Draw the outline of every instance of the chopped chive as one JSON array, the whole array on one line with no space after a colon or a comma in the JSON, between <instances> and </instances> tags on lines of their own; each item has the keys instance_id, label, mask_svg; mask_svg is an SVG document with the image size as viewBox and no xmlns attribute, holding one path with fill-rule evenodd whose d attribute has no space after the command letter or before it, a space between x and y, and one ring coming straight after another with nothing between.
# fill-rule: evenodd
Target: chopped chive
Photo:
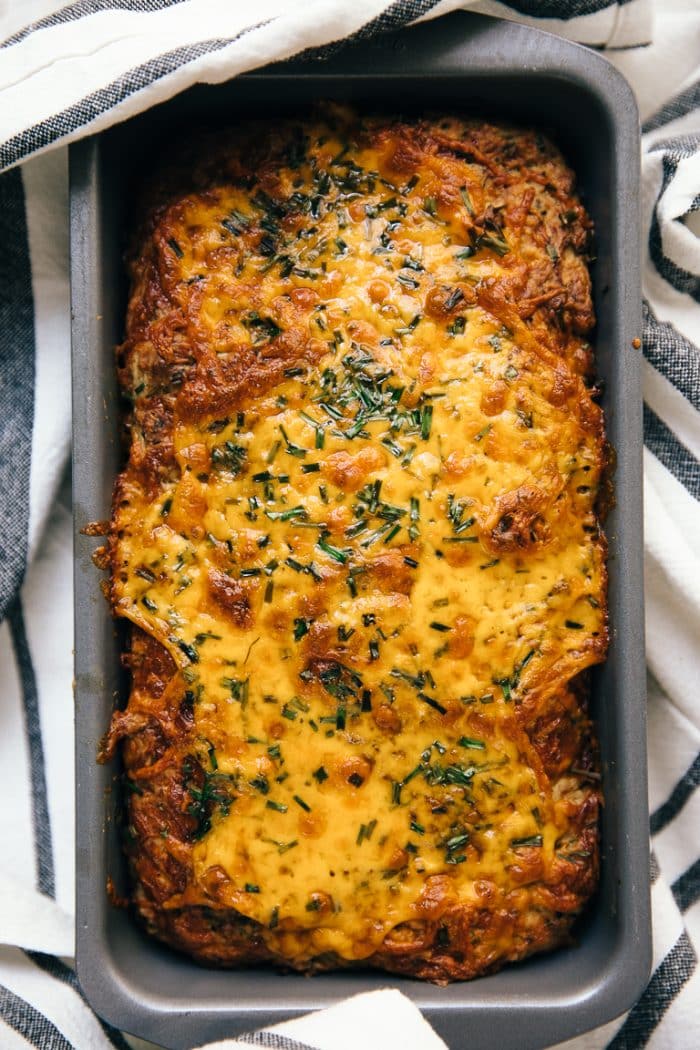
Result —
<instances>
[{"instance_id":1,"label":"chopped chive","mask_svg":"<svg viewBox=\"0 0 700 1050\"><path fill-rule=\"evenodd\" d=\"M478 739L462 736L458 742L459 746L471 749L485 750L485 745L484 741Z\"/></svg>"},{"instance_id":2,"label":"chopped chive","mask_svg":"<svg viewBox=\"0 0 700 1050\"><path fill-rule=\"evenodd\" d=\"M320 463L314 463L302 464L301 468L302 472L306 474L311 473L320 472Z\"/></svg>"},{"instance_id":3,"label":"chopped chive","mask_svg":"<svg viewBox=\"0 0 700 1050\"><path fill-rule=\"evenodd\" d=\"M267 779L264 775L260 775L250 780L250 786L261 792L262 794L267 795L269 791L269 783Z\"/></svg>"},{"instance_id":4,"label":"chopped chive","mask_svg":"<svg viewBox=\"0 0 700 1050\"><path fill-rule=\"evenodd\" d=\"M320 407L333 419L337 421L342 420L343 416L342 412L341 412L333 406L325 402L319 402Z\"/></svg>"},{"instance_id":5,"label":"chopped chive","mask_svg":"<svg viewBox=\"0 0 700 1050\"><path fill-rule=\"evenodd\" d=\"M181 651L186 655L190 662L195 663L199 662L199 655L196 649L191 645L179 639L176 644Z\"/></svg>"},{"instance_id":6,"label":"chopped chive","mask_svg":"<svg viewBox=\"0 0 700 1050\"><path fill-rule=\"evenodd\" d=\"M368 523L365 519L361 519L345 530L345 535L350 538L352 538L358 535L368 527Z\"/></svg>"},{"instance_id":7,"label":"chopped chive","mask_svg":"<svg viewBox=\"0 0 700 1050\"><path fill-rule=\"evenodd\" d=\"M460 193L463 202L470 216L474 216L474 208L468 190L466 186L460 186Z\"/></svg>"},{"instance_id":8,"label":"chopped chive","mask_svg":"<svg viewBox=\"0 0 700 1050\"><path fill-rule=\"evenodd\" d=\"M145 595L141 600L143 605L148 609L153 612L157 611L157 605L152 599Z\"/></svg>"},{"instance_id":9,"label":"chopped chive","mask_svg":"<svg viewBox=\"0 0 700 1050\"><path fill-rule=\"evenodd\" d=\"M220 222L227 230L237 236L241 234L245 228L249 226L251 219L238 210L234 208L228 216Z\"/></svg>"},{"instance_id":10,"label":"chopped chive","mask_svg":"<svg viewBox=\"0 0 700 1050\"><path fill-rule=\"evenodd\" d=\"M299 641L302 637L308 633L311 621L304 618L294 618L294 640Z\"/></svg>"},{"instance_id":11,"label":"chopped chive","mask_svg":"<svg viewBox=\"0 0 700 1050\"><path fill-rule=\"evenodd\" d=\"M429 439L431 431L433 408L432 403L424 406L421 412L421 437L425 442Z\"/></svg>"},{"instance_id":12,"label":"chopped chive","mask_svg":"<svg viewBox=\"0 0 700 1050\"><path fill-rule=\"evenodd\" d=\"M359 845L365 840L369 840L377 824L377 820L373 819L368 825L362 824L361 823L356 840L356 844Z\"/></svg>"},{"instance_id":13,"label":"chopped chive","mask_svg":"<svg viewBox=\"0 0 700 1050\"><path fill-rule=\"evenodd\" d=\"M295 444L290 441L283 426L280 424L279 429L285 442L287 453L297 458L306 458L307 450Z\"/></svg>"},{"instance_id":14,"label":"chopped chive","mask_svg":"<svg viewBox=\"0 0 700 1050\"><path fill-rule=\"evenodd\" d=\"M284 511L278 512L265 510L265 514L271 521L285 521L297 518L305 520L309 517L306 510L303 506L299 505Z\"/></svg>"},{"instance_id":15,"label":"chopped chive","mask_svg":"<svg viewBox=\"0 0 700 1050\"><path fill-rule=\"evenodd\" d=\"M414 290L420 287L419 281L403 273L400 272L396 274L397 280L405 287Z\"/></svg>"},{"instance_id":16,"label":"chopped chive","mask_svg":"<svg viewBox=\"0 0 700 1050\"><path fill-rule=\"evenodd\" d=\"M311 812L311 807L301 798L297 795L293 795L293 799L301 808L307 812Z\"/></svg>"},{"instance_id":17,"label":"chopped chive","mask_svg":"<svg viewBox=\"0 0 700 1050\"><path fill-rule=\"evenodd\" d=\"M447 709L434 698L422 692L417 693L418 698L443 715L446 714Z\"/></svg>"},{"instance_id":18,"label":"chopped chive","mask_svg":"<svg viewBox=\"0 0 700 1050\"><path fill-rule=\"evenodd\" d=\"M494 234L482 234L479 238L479 244L490 248L500 256L503 256L511 250L502 235L498 236Z\"/></svg>"},{"instance_id":19,"label":"chopped chive","mask_svg":"<svg viewBox=\"0 0 700 1050\"><path fill-rule=\"evenodd\" d=\"M522 671L525 667L530 661L536 653L536 649L531 649L520 662L515 669L517 673L513 676L518 680Z\"/></svg>"},{"instance_id":20,"label":"chopped chive","mask_svg":"<svg viewBox=\"0 0 700 1050\"><path fill-rule=\"evenodd\" d=\"M387 522L369 534L362 540L360 545L364 548L368 547L387 532L392 526L391 522Z\"/></svg>"},{"instance_id":21,"label":"chopped chive","mask_svg":"<svg viewBox=\"0 0 700 1050\"><path fill-rule=\"evenodd\" d=\"M431 629L440 632L448 632L452 629L449 625L436 621L432 621L429 625Z\"/></svg>"},{"instance_id":22,"label":"chopped chive","mask_svg":"<svg viewBox=\"0 0 700 1050\"><path fill-rule=\"evenodd\" d=\"M319 784L328 779L328 774L323 765L321 765L312 774Z\"/></svg>"},{"instance_id":23,"label":"chopped chive","mask_svg":"<svg viewBox=\"0 0 700 1050\"><path fill-rule=\"evenodd\" d=\"M407 784L424 770L424 766L421 764L419 764L404 777L401 782L402 787L407 785Z\"/></svg>"},{"instance_id":24,"label":"chopped chive","mask_svg":"<svg viewBox=\"0 0 700 1050\"><path fill-rule=\"evenodd\" d=\"M352 597L357 597L358 590L357 588L356 577L364 572L366 570L358 565L351 568L346 581L349 591Z\"/></svg>"},{"instance_id":25,"label":"chopped chive","mask_svg":"<svg viewBox=\"0 0 700 1050\"><path fill-rule=\"evenodd\" d=\"M539 834L522 838L511 839L510 844L512 848L524 847L528 846L535 847L541 847L543 843L542 835Z\"/></svg>"},{"instance_id":26,"label":"chopped chive","mask_svg":"<svg viewBox=\"0 0 700 1050\"><path fill-rule=\"evenodd\" d=\"M299 414L304 421L308 423L314 429L319 427L319 422L302 410L300 410Z\"/></svg>"},{"instance_id":27,"label":"chopped chive","mask_svg":"<svg viewBox=\"0 0 700 1050\"><path fill-rule=\"evenodd\" d=\"M456 522L453 522L454 528L455 533L460 533L471 527L475 523L476 519L473 515L467 519L463 521L460 520ZM461 519L461 512L460 517Z\"/></svg>"},{"instance_id":28,"label":"chopped chive","mask_svg":"<svg viewBox=\"0 0 700 1050\"><path fill-rule=\"evenodd\" d=\"M382 442L395 458L401 458L404 454L404 449L390 438L388 437L382 438Z\"/></svg>"},{"instance_id":29,"label":"chopped chive","mask_svg":"<svg viewBox=\"0 0 700 1050\"><path fill-rule=\"evenodd\" d=\"M266 808L274 810L281 813L286 813L288 809L286 804L281 803L268 799L266 802Z\"/></svg>"},{"instance_id":30,"label":"chopped chive","mask_svg":"<svg viewBox=\"0 0 700 1050\"><path fill-rule=\"evenodd\" d=\"M249 893L260 893L260 887L256 884L249 883L245 883L244 890Z\"/></svg>"},{"instance_id":31,"label":"chopped chive","mask_svg":"<svg viewBox=\"0 0 700 1050\"><path fill-rule=\"evenodd\" d=\"M344 564L348 561L349 555L346 551L340 549L327 543L326 538L322 535L317 542L316 546L338 563Z\"/></svg>"},{"instance_id":32,"label":"chopped chive","mask_svg":"<svg viewBox=\"0 0 700 1050\"><path fill-rule=\"evenodd\" d=\"M229 677L225 677L221 679L221 685L230 691L232 699L239 701L245 706L249 696L249 679L237 679Z\"/></svg>"},{"instance_id":33,"label":"chopped chive","mask_svg":"<svg viewBox=\"0 0 700 1050\"><path fill-rule=\"evenodd\" d=\"M584 625L576 621L571 620L567 619L565 622L565 627L572 630L579 630L583 629Z\"/></svg>"},{"instance_id":34,"label":"chopped chive","mask_svg":"<svg viewBox=\"0 0 700 1050\"><path fill-rule=\"evenodd\" d=\"M275 458L281 447L281 442L278 440L274 442L269 451L266 458L266 462L269 464L273 463Z\"/></svg>"},{"instance_id":35,"label":"chopped chive","mask_svg":"<svg viewBox=\"0 0 700 1050\"><path fill-rule=\"evenodd\" d=\"M421 835L425 834L425 828L421 825L415 821L410 821L410 830L417 834Z\"/></svg>"}]
</instances>

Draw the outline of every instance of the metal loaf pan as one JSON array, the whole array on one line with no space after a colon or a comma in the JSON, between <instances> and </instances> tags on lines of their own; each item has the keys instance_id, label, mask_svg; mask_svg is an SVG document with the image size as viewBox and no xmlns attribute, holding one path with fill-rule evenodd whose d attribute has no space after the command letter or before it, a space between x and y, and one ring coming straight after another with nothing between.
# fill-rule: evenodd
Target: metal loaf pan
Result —
<instances>
[{"instance_id":1,"label":"metal loaf pan","mask_svg":"<svg viewBox=\"0 0 700 1050\"><path fill-rule=\"evenodd\" d=\"M609 1021L631 1005L644 987L650 968L649 861L646 775L642 563L640 354L630 344L640 331L638 183L639 143L636 105L628 86L602 56L521 25L460 13L377 39L355 41L325 57L280 64L216 87L199 86L130 122L71 147L76 646L78 974L94 1010L118 1027L173 1048L183 1048L289 1018L365 990L391 986L411 997L451 1047L540 1048ZM239 115L292 113L314 100L331 98L382 109L466 109L476 114L504 116L551 132L577 173L581 192L595 223L597 260L593 266L598 374L604 382L608 437L616 450L615 503L608 517L611 643L609 658L593 679L593 708L601 741L605 803L602 819L602 878L599 892L578 927L577 944L472 982L442 987L375 972L336 973L309 978L263 970L209 971L147 938L128 914L111 906L105 889L108 876L122 889L124 870L115 818L117 768L95 764L97 746L115 704L123 702L125 685L119 667L119 636L99 589L99 574L89 558L97 542L78 533L87 522L108 518L112 485L120 464L113 348L121 339L126 292L122 270L123 231L128 227L131 179L157 162L150 145L169 129L180 138L202 120L225 123Z\"/></svg>"}]
</instances>

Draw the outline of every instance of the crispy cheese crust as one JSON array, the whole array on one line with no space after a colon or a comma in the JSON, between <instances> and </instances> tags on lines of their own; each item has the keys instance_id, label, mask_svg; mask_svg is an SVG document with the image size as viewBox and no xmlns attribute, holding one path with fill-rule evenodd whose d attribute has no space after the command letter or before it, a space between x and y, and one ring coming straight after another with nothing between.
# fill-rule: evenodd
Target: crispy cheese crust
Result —
<instances>
[{"instance_id":1,"label":"crispy cheese crust","mask_svg":"<svg viewBox=\"0 0 700 1050\"><path fill-rule=\"evenodd\" d=\"M128 400L128 461L117 482L108 547L113 613L131 622L129 702L113 719L104 754L122 742L129 815L126 845L133 874L133 903L151 933L204 962L223 965L269 962L309 971L360 964L442 982L473 977L562 942L597 882L599 786L584 672L604 658L607 642L605 546L595 508L605 453L603 423L592 385L592 310L586 254L591 224L573 190L573 178L556 149L536 132L456 117L400 121L333 109L301 121L258 122L206 141L159 183L132 257L126 342L118 351L121 385Z\"/></svg>"}]
</instances>

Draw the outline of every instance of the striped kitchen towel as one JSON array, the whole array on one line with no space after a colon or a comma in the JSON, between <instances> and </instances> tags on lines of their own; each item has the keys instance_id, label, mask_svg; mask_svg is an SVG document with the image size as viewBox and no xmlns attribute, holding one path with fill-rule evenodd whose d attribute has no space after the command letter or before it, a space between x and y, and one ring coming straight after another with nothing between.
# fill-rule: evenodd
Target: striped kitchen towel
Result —
<instances>
[{"instance_id":1,"label":"striped kitchen towel","mask_svg":"<svg viewBox=\"0 0 700 1050\"><path fill-rule=\"evenodd\" d=\"M696 1049L700 1044L700 667L700 61L700 6L692 0L527 0L468 2L451 0L308 0L302 6L279 0L77 0L62 7L51 0L0 3L0 168L0 281L0 657L4 673L0 723L0 841L6 842L0 860L0 1048L127 1048L131 1042L95 1017L81 996L71 965L73 942L72 626L70 489L65 477L70 426L66 143L128 117L200 81L218 82L276 59L395 28L464 7L526 22L608 50L608 56L634 85L643 119L643 242L647 636L649 672L649 740L654 971L648 988L628 1015L566 1045L569 1050ZM350 1001L343 1025L300 1019L274 1034L248 1037L243 1045L333 1048L332 1033L349 1028L368 1006ZM361 1036L366 1048L398 1046L431 1046L417 1018L386 993L381 1008L392 1021L381 1037Z\"/></svg>"}]
</instances>

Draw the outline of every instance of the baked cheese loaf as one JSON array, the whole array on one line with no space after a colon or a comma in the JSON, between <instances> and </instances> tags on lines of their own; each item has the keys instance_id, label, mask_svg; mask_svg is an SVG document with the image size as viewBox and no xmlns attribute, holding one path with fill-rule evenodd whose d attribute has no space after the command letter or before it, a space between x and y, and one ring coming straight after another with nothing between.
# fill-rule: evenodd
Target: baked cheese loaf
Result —
<instances>
[{"instance_id":1,"label":"baked cheese loaf","mask_svg":"<svg viewBox=\"0 0 700 1050\"><path fill-rule=\"evenodd\" d=\"M587 254L591 226L560 153L538 132L454 116L419 119L367 117L331 107L303 119L252 123L198 140L154 185L130 260L131 293L118 371L127 405L128 460L116 484L107 550L113 613L130 622L128 706L114 715L104 756L121 741L128 810L126 841L136 910L151 933L204 962L222 965L268 963L310 971L362 964L441 982L471 977L564 942L597 881L599 785L585 671L605 656L607 641L605 545L596 509L606 449L588 338L593 322Z\"/></svg>"}]
</instances>

